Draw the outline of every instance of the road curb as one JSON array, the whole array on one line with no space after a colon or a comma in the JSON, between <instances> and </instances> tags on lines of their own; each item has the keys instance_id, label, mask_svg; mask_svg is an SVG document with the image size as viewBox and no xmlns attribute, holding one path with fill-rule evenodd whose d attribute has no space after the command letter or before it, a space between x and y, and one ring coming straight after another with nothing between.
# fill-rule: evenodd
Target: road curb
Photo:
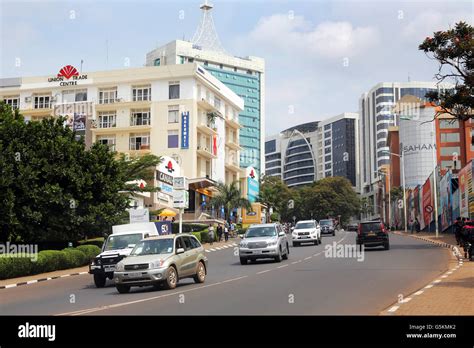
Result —
<instances>
[{"instance_id":1,"label":"road curb","mask_svg":"<svg viewBox=\"0 0 474 348\"><path fill-rule=\"evenodd\" d=\"M452 251L451 256L451 260L455 260L458 264L457 268L447 271L437 277L424 286L408 295L401 301L392 304L380 312L379 315L394 315L397 310L405 303L407 303L412 299L423 294L424 291L440 283L442 278L445 277L453 272L463 266L463 258L457 246L444 242L434 241L425 237L421 236L411 235L400 232L394 231L391 233L402 236L406 236L433 244L440 247L449 249Z\"/></svg>"},{"instance_id":2,"label":"road curb","mask_svg":"<svg viewBox=\"0 0 474 348\"><path fill-rule=\"evenodd\" d=\"M0 290L5 289L17 287L25 285L29 285L50 280L62 278L73 276L83 275L84 274L88 274L88 272L75 272L77 273L66 274L58 276L49 277L32 280L28 281L24 281L22 282L9 284L1 286L0 285Z\"/></svg>"}]
</instances>

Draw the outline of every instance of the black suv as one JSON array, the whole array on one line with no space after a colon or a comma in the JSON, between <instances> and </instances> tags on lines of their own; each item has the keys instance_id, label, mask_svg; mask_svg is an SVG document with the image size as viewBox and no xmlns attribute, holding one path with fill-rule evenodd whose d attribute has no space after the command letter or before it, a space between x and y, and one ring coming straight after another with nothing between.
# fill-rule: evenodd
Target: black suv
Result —
<instances>
[{"instance_id":1,"label":"black suv","mask_svg":"<svg viewBox=\"0 0 474 348\"><path fill-rule=\"evenodd\" d=\"M390 247L389 242L389 237L388 232L384 225L381 221L368 221L359 223L358 232L356 240L359 245L361 251L363 246L372 247L379 246L383 246L385 250L389 250Z\"/></svg>"},{"instance_id":2,"label":"black suv","mask_svg":"<svg viewBox=\"0 0 474 348\"><path fill-rule=\"evenodd\" d=\"M333 220L331 219L323 219L319 221L321 232L321 234L330 234L333 236L335 236L335 225Z\"/></svg>"}]
</instances>

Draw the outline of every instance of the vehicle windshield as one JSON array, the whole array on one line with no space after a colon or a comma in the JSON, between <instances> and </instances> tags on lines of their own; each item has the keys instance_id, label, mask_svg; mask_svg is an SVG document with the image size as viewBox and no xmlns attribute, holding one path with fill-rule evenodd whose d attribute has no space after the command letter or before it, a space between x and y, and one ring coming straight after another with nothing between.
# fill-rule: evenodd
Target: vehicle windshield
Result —
<instances>
[{"instance_id":1,"label":"vehicle windshield","mask_svg":"<svg viewBox=\"0 0 474 348\"><path fill-rule=\"evenodd\" d=\"M381 225L380 222L375 222L371 223L367 223L361 224L361 228L362 232L373 231L379 230L381 229Z\"/></svg>"},{"instance_id":2,"label":"vehicle windshield","mask_svg":"<svg viewBox=\"0 0 474 348\"><path fill-rule=\"evenodd\" d=\"M137 256L157 254L169 254L173 252L173 238L167 238L165 239L149 240L143 241L138 243L132 251L130 255L133 256Z\"/></svg>"},{"instance_id":3,"label":"vehicle windshield","mask_svg":"<svg viewBox=\"0 0 474 348\"><path fill-rule=\"evenodd\" d=\"M245 236L245 238L264 237L272 237L277 236L276 230L275 227L271 226L272 227L258 227L250 228L247 232Z\"/></svg>"},{"instance_id":4,"label":"vehicle windshield","mask_svg":"<svg viewBox=\"0 0 474 348\"><path fill-rule=\"evenodd\" d=\"M104 251L110 250L114 250L123 249L127 248L129 244L137 244L143 237L141 233L135 233L137 234L115 235L110 235L107 240L105 246Z\"/></svg>"},{"instance_id":5,"label":"vehicle windshield","mask_svg":"<svg viewBox=\"0 0 474 348\"><path fill-rule=\"evenodd\" d=\"M315 228L315 223L313 222L300 222L296 224L295 229L308 229Z\"/></svg>"},{"instance_id":6,"label":"vehicle windshield","mask_svg":"<svg viewBox=\"0 0 474 348\"><path fill-rule=\"evenodd\" d=\"M333 224L332 220L321 220L320 223L321 226L329 226L333 225Z\"/></svg>"}]
</instances>

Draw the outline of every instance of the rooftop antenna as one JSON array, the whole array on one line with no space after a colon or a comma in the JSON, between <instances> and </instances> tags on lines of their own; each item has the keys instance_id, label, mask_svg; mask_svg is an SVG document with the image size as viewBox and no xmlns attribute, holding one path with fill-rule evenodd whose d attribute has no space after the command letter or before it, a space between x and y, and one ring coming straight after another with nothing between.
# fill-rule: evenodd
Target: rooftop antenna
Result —
<instances>
[{"instance_id":1,"label":"rooftop antenna","mask_svg":"<svg viewBox=\"0 0 474 348\"><path fill-rule=\"evenodd\" d=\"M195 45L200 46L201 48L222 53L227 53L222 46L215 28L211 12L213 5L206 0L200 7L202 14L200 23L191 41Z\"/></svg>"}]
</instances>

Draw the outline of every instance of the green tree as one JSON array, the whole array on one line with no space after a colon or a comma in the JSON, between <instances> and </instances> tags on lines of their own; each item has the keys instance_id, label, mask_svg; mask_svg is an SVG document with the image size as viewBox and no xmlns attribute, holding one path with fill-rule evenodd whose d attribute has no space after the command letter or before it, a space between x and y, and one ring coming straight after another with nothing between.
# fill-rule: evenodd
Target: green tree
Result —
<instances>
[{"instance_id":1,"label":"green tree","mask_svg":"<svg viewBox=\"0 0 474 348\"><path fill-rule=\"evenodd\" d=\"M279 213L282 217L288 215L289 208L288 207L288 202L292 197L292 193L286 184L279 177L271 176L267 176L263 175L260 180L260 186L259 195L257 201L267 206L268 211L271 207L275 213Z\"/></svg>"},{"instance_id":2,"label":"green tree","mask_svg":"<svg viewBox=\"0 0 474 348\"><path fill-rule=\"evenodd\" d=\"M211 198L211 203L215 208L219 209L224 206L224 214L226 221L229 219L230 213L232 209L239 208L251 209L251 205L250 201L243 197L242 193L239 187L236 181L227 185L223 183L217 183L217 194Z\"/></svg>"},{"instance_id":3,"label":"green tree","mask_svg":"<svg viewBox=\"0 0 474 348\"><path fill-rule=\"evenodd\" d=\"M428 37L419 45L419 49L425 52L429 58L439 61L439 68L435 76L438 82L448 81L454 83L454 89L440 92L434 91L427 94L429 100L440 106L440 110L437 114L447 113L461 120L467 120L473 117L474 103L474 28L470 25L464 22L458 22L453 29L435 32L432 37Z\"/></svg>"},{"instance_id":4,"label":"green tree","mask_svg":"<svg viewBox=\"0 0 474 348\"><path fill-rule=\"evenodd\" d=\"M132 192L137 188L129 188L126 182L132 179L138 179L143 166L133 166L142 161L133 161L127 164L116 160L115 155L105 145L95 144L87 151L83 140L76 141L74 132L64 125L64 118L50 118L37 122L26 123L17 110L13 111L9 106L2 102L0 106L0 201L0 241L22 241L26 242L79 240L85 236L99 235L109 230L111 225L120 223L129 204L129 196L119 193L128 189Z\"/></svg>"}]
</instances>

